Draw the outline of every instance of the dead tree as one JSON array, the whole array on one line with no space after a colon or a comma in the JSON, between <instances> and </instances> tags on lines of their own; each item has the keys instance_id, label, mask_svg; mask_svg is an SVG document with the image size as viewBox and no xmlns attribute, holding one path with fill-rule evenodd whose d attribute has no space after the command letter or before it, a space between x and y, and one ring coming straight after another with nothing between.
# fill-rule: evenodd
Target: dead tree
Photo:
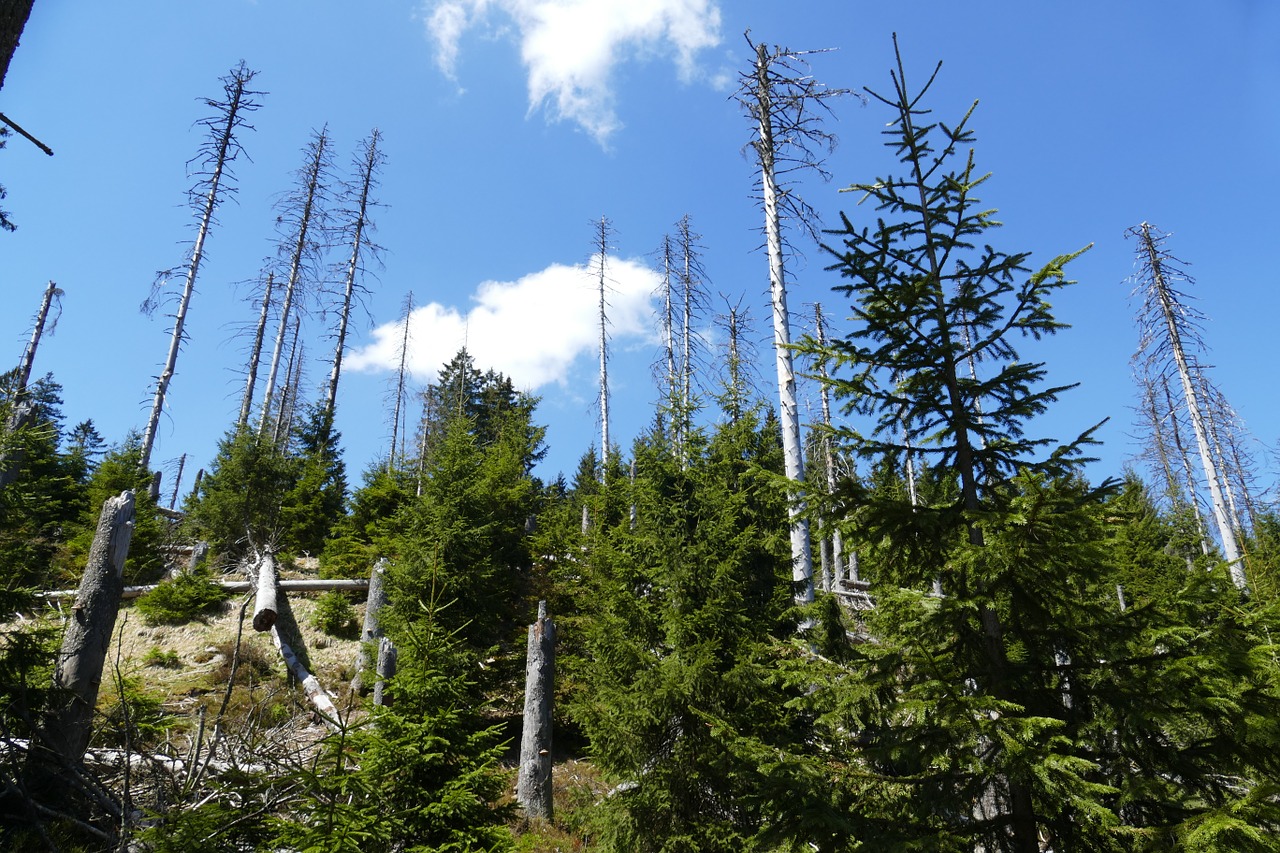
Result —
<instances>
[{"instance_id":1,"label":"dead tree","mask_svg":"<svg viewBox=\"0 0 1280 853\"><path fill-rule=\"evenodd\" d=\"M273 353L262 405L262 418L258 434L266 436L271 413L273 409L276 382L289 325L307 276L314 273L328 238L331 148L326 126L314 134L305 149L305 164L297 174L297 186L282 200L278 219L286 240L281 246L282 252L288 252L288 266Z\"/></svg>"},{"instance_id":2,"label":"dead tree","mask_svg":"<svg viewBox=\"0 0 1280 853\"><path fill-rule=\"evenodd\" d=\"M55 699L44 721L45 744L62 762L79 763L89 743L93 715L120 604L124 569L132 534L135 509L134 493L130 490L104 502L77 598L71 609L54 672Z\"/></svg>"},{"instance_id":3,"label":"dead tree","mask_svg":"<svg viewBox=\"0 0 1280 853\"><path fill-rule=\"evenodd\" d=\"M816 366L819 382L822 424L823 431L820 439L825 471L825 479L828 499L835 494L837 481L836 463L831 428L830 384L826 363L820 358ZM830 591L839 582L843 569L843 540L839 528L829 517L824 525L830 528L829 537L824 537L822 544L824 556L823 565L823 590ZM815 336L819 349L825 349L827 342L825 317L820 303L814 303Z\"/></svg>"},{"instance_id":4,"label":"dead tree","mask_svg":"<svg viewBox=\"0 0 1280 853\"><path fill-rule=\"evenodd\" d=\"M374 685L372 701L374 706L386 706L386 688L391 678L395 676L397 670L398 650L390 638L383 636L378 640L378 654L376 666L376 679Z\"/></svg>"},{"instance_id":5,"label":"dead tree","mask_svg":"<svg viewBox=\"0 0 1280 853\"><path fill-rule=\"evenodd\" d=\"M787 178L799 170L811 170L828 179L817 149L833 150L836 138L821 126L822 113L829 110L828 101L847 92L828 88L803 71L808 53L753 44L748 36L747 41L754 54L753 69L742 74L737 98L753 122L751 144L759 170L760 200L764 216L764 231L768 262L785 471L797 490L789 507L791 550L797 602L813 601L812 558L808 525L800 483L805 479L787 296L787 275L785 263L789 245L783 226L799 227L815 239L816 212L800 198Z\"/></svg>"},{"instance_id":6,"label":"dead tree","mask_svg":"<svg viewBox=\"0 0 1280 853\"><path fill-rule=\"evenodd\" d=\"M385 581L387 564L385 559L379 559L371 572L361 635L361 642L355 663L355 671L351 684L352 693L362 694L367 690L363 673L374 665L373 654L379 646L384 633L379 621L381 612L388 602L387 588Z\"/></svg>"},{"instance_id":7,"label":"dead tree","mask_svg":"<svg viewBox=\"0 0 1280 853\"><path fill-rule=\"evenodd\" d=\"M278 567L274 555L268 551L257 554L253 567L249 572L251 581L255 582L256 594L252 623L254 630L261 633L269 631L275 624L279 608Z\"/></svg>"},{"instance_id":8,"label":"dead tree","mask_svg":"<svg viewBox=\"0 0 1280 853\"><path fill-rule=\"evenodd\" d=\"M1202 471L1210 493L1210 502L1224 555L1234 584L1243 590L1247 586L1235 529L1232 524L1226 494L1224 473L1214 459L1202 388L1197 387L1196 377L1201 371L1196 351L1205 349L1195 323L1203 316L1186 305L1185 296L1174 287L1177 282L1193 283L1193 279L1184 271L1182 262L1162 246L1168 237L1144 222L1126 232L1137 238L1139 271L1135 291L1143 297L1139 315L1140 341L1137 358L1145 359L1164 370L1176 370L1183 393L1183 400L1196 440Z\"/></svg>"},{"instance_id":9,"label":"dead tree","mask_svg":"<svg viewBox=\"0 0 1280 853\"><path fill-rule=\"evenodd\" d=\"M35 422L36 410L26 393L39 343L46 331L51 335L61 312L60 297L64 294L51 280L47 286L34 325L32 334L16 372L10 396L10 407L0 425L0 489L12 482L18 477L25 456L20 441L14 440L20 431L29 427ZM58 314L49 324L49 313L54 301L58 301Z\"/></svg>"},{"instance_id":10,"label":"dead tree","mask_svg":"<svg viewBox=\"0 0 1280 853\"><path fill-rule=\"evenodd\" d=\"M252 408L258 371L267 323L269 318L274 285L274 272L268 271L263 287L261 307L247 364L245 389L242 396L241 407L237 423L238 428L243 429L247 427Z\"/></svg>"},{"instance_id":11,"label":"dead tree","mask_svg":"<svg viewBox=\"0 0 1280 853\"><path fill-rule=\"evenodd\" d=\"M344 208L339 214L344 221L341 227L350 241L350 249L345 268L342 301L338 313L338 324L335 349L324 405L331 425L336 406L336 398L351 313L357 299L366 292L360 281L368 256L376 257L380 249L368 236L375 229L370 217L370 209L378 204L371 195L378 185L378 173L386 158L378 147L382 137L376 127L361 145L361 151L356 161L357 175L354 181L346 185Z\"/></svg>"},{"instance_id":12,"label":"dead tree","mask_svg":"<svg viewBox=\"0 0 1280 853\"><path fill-rule=\"evenodd\" d=\"M23 356L18 368L12 395L16 398L25 394L33 368L34 359L40 343L45 333L52 335L61 314L61 297L65 294L50 280L43 295L40 308L37 313L31 338L24 350ZM57 313L50 323L49 318L50 311L57 302Z\"/></svg>"},{"instance_id":13,"label":"dead tree","mask_svg":"<svg viewBox=\"0 0 1280 853\"><path fill-rule=\"evenodd\" d=\"M393 405L391 438L388 459L388 472L394 471L397 457L397 444L400 439L402 421L407 420L406 399L408 357L411 338L411 320L414 307L414 296L410 290L402 304L402 333L398 356L398 367L393 397Z\"/></svg>"},{"instance_id":14,"label":"dead tree","mask_svg":"<svg viewBox=\"0 0 1280 853\"><path fill-rule=\"evenodd\" d=\"M546 601L539 601L537 622L529 626L523 725L516 799L528 818L549 820L553 818L552 755L552 703L554 691L555 651L556 630L554 622L548 617Z\"/></svg>"},{"instance_id":15,"label":"dead tree","mask_svg":"<svg viewBox=\"0 0 1280 853\"><path fill-rule=\"evenodd\" d=\"M603 214L594 225L594 250L592 275L597 280L599 321L599 363L600 383L599 398L602 442L600 478L603 484L607 475L610 450L610 432L609 409L607 309L608 272L607 263L613 232L611 222Z\"/></svg>"},{"instance_id":16,"label":"dead tree","mask_svg":"<svg viewBox=\"0 0 1280 853\"><path fill-rule=\"evenodd\" d=\"M224 93L223 100L205 99L205 103L215 113L199 122L210 134L197 155L199 179L188 195L197 218L197 231L190 256L185 266L185 281L178 304L166 362L158 378L151 410L142 440L139 465L145 470L149 467L151 454L170 383L175 372L178 353L185 339L185 324L199 269L204 256L205 242L214 222L217 209L227 195L234 193L234 174L230 166L243 152L238 135L239 131L253 128L248 123L249 114L261 106L254 98L262 93L247 88L256 74L242 62L221 80ZM176 271L169 270L159 273L151 295L143 304L143 310L149 313L154 309L160 289Z\"/></svg>"}]
</instances>

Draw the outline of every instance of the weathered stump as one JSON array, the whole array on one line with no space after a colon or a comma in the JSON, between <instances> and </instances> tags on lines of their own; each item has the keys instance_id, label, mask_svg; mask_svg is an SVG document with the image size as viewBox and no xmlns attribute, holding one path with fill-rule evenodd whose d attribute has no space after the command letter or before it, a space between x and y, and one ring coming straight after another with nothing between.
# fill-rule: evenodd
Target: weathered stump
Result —
<instances>
[{"instance_id":1,"label":"weathered stump","mask_svg":"<svg viewBox=\"0 0 1280 853\"><path fill-rule=\"evenodd\" d=\"M372 651L380 645L379 641L384 636L379 621L380 613L388 600L385 579L387 564L385 559L379 559L373 568L370 578L360 646L357 655L351 687L354 693L362 694L368 690L363 674L374 665Z\"/></svg>"},{"instance_id":2,"label":"weathered stump","mask_svg":"<svg viewBox=\"0 0 1280 853\"><path fill-rule=\"evenodd\" d=\"M78 763L83 757L90 739L92 719L120 604L123 587L123 571L133 531L135 504L134 491L128 490L104 503L77 598L72 607L57 660L53 681L55 697L44 724L46 745L64 761Z\"/></svg>"},{"instance_id":3,"label":"weathered stump","mask_svg":"<svg viewBox=\"0 0 1280 853\"><path fill-rule=\"evenodd\" d=\"M516 798L528 818L549 820L553 817L552 756L552 712L556 624L548 617L546 602L540 600L537 621L529 627L524 717Z\"/></svg>"}]
</instances>

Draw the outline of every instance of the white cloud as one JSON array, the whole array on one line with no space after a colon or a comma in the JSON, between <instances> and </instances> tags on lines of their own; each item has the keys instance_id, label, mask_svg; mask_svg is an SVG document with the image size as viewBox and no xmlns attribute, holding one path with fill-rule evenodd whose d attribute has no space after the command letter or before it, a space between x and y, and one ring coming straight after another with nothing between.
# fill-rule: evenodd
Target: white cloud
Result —
<instances>
[{"instance_id":1,"label":"white cloud","mask_svg":"<svg viewBox=\"0 0 1280 853\"><path fill-rule=\"evenodd\" d=\"M414 309L410 321L409 370L420 381L434 381L440 368L465 345L481 370L494 369L507 375L521 390L534 391L547 384L564 382L574 361L582 355L596 355L598 338L598 286L590 264L571 266L556 264L512 282L485 281L477 287L472 306L465 314L453 307L432 303ZM616 345L651 335L652 299L660 280L658 273L639 260L611 259L606 266L610 290L607 295L611 342ZM397 370L403 327L398 320L375 328L372 343L353 352L347 363L354 371Z\"/></svg>"},{"instance_id":2,"label":"white cloud","mask_svg":"<svg viewBox=\"0 0 1280 853\"><path fill-rule=\"evenodd\" d=\"M530 111L545 107L554 118L576 122L602 144L621 126L614 109L611 78L614 67L631 56L671 55L683 80L691 80L696 73L695 54L720 43L720 12L717 0L427 0L426 30L435 46L437 64L449 77L454 77L462 34L484 21L493 6L513 22L519 34L521 57L527 69Z\"/></svg>"}]
</instances>

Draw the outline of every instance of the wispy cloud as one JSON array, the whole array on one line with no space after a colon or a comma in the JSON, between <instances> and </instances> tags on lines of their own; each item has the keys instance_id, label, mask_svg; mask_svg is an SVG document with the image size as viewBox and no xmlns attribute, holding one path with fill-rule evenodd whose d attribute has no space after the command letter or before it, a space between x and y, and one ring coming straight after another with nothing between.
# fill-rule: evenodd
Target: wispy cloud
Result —
<instances>
[{"instance_id":1,"label":"wispy cloud","mask_svg":"<svg viewBox=\"0 0 1280 853\"><path fill-rule=\"evenodd\" d=\"M465 345L481 369L495 369L509 376L517 387L531 392L551 383L564 382L575 359L596 352L599 330L597 281L592 274L593 263L573 266L556 264L509 282L487 281L480 284L467 311L433 302L413 310L410 320L410 344L406 364L419 381L434 381L440 368ZM607 294L609 329L612 341L619 346L652 335L653 295L659 283L659 275L640 260L611 259L606 266L610 289ZM373 333L373 342L350 355L348 363L354 370L396 370L404 327L398 321L379 326Z\"/></svg>"},{"instance_id":2,"label":"wispy cloud","mask_svg":"<svg viewBox=\"0 0 1280 853\"><path fill-rule=\"evenodd\" d=\"M573 120L602 144L622 126L615 111L611 79L614 67L630 57L662 56L673 60L683 80L695 77L697 52L718 45L721 16L717 0L426 0L426 30L435 47L437 64L444 73L455 79L462 35L473 26L492 26L493 15L514 23L527 76L530 110L545 108L556 119Z\"/></svg>"}]
</instances>

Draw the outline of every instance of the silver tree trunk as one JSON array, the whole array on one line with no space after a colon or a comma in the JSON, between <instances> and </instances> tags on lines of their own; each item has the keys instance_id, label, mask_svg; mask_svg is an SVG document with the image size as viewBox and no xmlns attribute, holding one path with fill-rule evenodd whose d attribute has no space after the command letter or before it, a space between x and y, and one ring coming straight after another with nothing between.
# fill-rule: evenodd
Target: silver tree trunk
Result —
<instances>
[{"instance_id":1,"label":"silver tree trunk","mask_svg":"<svg viewBox=\"0 0 1280 853\"><path fill-rule=\"evenodd\" d=\"M757 80L756 95L759 101L759 139L756 146L761 167L766 243L768 257L780 415L786 476L799 486L804 477L804 472L795 376L792 358L782 239L782 225L779 211L773 131L771 124L771 89L768 71L769 59L765 46L758 46L756 72ZM797 602L813 601L813 570L808 521L804 513L803 495L798 493L789 505L790 537L794 581Z\"/></svg>"},{"instance_id":2,"label":"silver tree trunk","mask_svg":"<svg viewBox=\"0 0 1280 853\"><path fill-rule=\"evenodd\" d=\"M551 820L553 816L552 753L552 709L554 685L556 628L554 622L548 617L546 601L539 601L537 622L529 626L523 727L516 799L529 819Z\"/></svg>"},{"instance_id":3,"label":"silver tree trunk","mask_svg":"<svg viewBox=\"0 0 1280 853\"><path fill-rule=\"evenodd\" d=\"M135 511L134 492L129 490L104 502L77 598L73 605L56 663L53 681L55 696L45 724L47 744L63 761L80 762L88 745L97 698L120 604L124 569L132 535Z\"/></svg>"},{"instance_id":4,"label":"silver tree trunk","mask_svg":"<svg viewBox=\"0 0 1280 853\"><path fill-rule=\"evenodd\" d=\"M379 621L380 613L388 601L385 579L387 563L385 559L379 559L373 568L370 576L366 606L361 635L361 641L355 664L355 671L351 684L352 692L359 694L365 692L363 673L374 666L373 653L384 634Z\"/></svg>"},{"instance_id":5,"label":"silver tree trunk","mask_svg":"<svg viewBox=\"0 0 1280 853\"><path fill-rule=\"evenodd\" d=\"M1205 420L1182 343L1175 312L1164 278L1161 261L1148 225L1145 221L1141 226L1143 246L1148 255L1157 295L1165 321L1168 340L1178 371L1198 448L1201 463L1210 491L1212 508L1233 583L1241 590L1247 587L1235 532L1231 526L1221 484L1221 475L1212 457Z\"/></svg>"}]
</instances>

